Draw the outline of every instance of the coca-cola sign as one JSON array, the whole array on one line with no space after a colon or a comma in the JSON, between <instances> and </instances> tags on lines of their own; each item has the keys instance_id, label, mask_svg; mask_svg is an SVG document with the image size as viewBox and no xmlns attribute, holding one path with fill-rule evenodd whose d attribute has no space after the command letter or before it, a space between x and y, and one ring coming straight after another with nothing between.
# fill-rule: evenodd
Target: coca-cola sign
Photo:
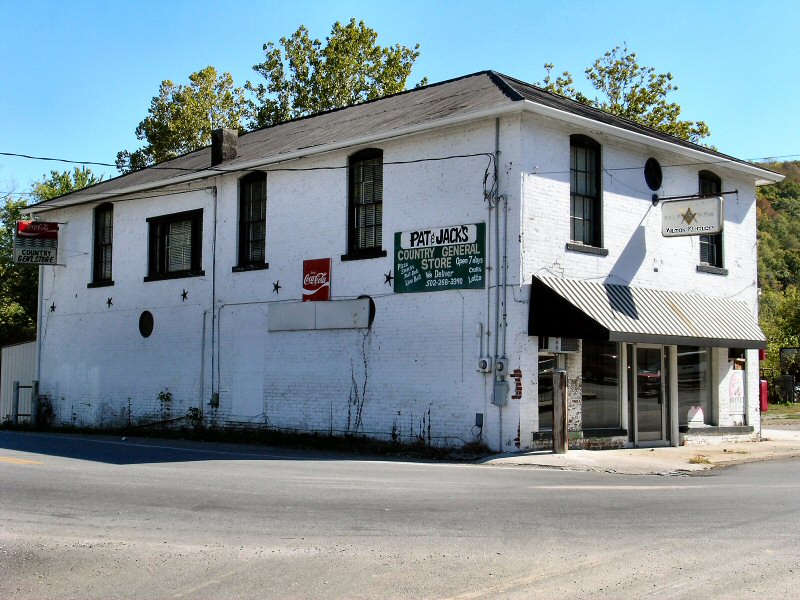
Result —
<instances>
[{"instance_id":1,"label":"coca-cola sign","mask_svg":"<svg viewBox=\"0 0 800 600\"><path fill-rule=\"evenodd\" d=\"M303 301L325 301L330 300L331 272L331 258L324 258L322 259L312 259L303 261Z\"/></svg>"},{"instance_id":2,"label":"coca-cola sign","mask_svg":"<svg viewBox=\"0 0 800 600\"><path fill-rule=\"evenodd\" d=\"M57 239L59 227L58 223L41 222L33 221L17 221L17 235L20 237L32 237L43 239Z\"/></svg>"}]
</instances>

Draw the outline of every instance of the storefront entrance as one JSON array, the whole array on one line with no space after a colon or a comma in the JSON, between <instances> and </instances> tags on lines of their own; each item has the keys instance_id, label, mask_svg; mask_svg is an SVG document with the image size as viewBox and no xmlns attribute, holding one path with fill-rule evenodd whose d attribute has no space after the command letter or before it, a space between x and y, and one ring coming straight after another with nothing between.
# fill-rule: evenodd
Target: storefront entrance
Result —
<instances>
[{"instance_id":1,"label":"storefront entrance","mask_svg":"<svg viewBox=\"0 0 800 600\"><path fill-rule=\"evenodd\" d=\"M655 346L636 344L628 346L628 387L629 391L633 442L635 446L650 445L666 445L669 441L669 420L666 387L667 382L666 367L669 363L664 346Z\"/></svg>"}]
</instances>

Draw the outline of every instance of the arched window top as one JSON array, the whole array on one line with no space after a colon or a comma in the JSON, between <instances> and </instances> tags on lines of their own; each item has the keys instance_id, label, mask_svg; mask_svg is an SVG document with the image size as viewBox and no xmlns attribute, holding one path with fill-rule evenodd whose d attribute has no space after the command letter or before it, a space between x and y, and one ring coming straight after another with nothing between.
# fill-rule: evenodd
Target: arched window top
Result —
<instances>
[{"instance_id":1,"label":"arched window top","mask_svg":"<svg viewBox=\"0 0 800 600\"><path fill-rule=\"evenodd\" d=\"M699 181L700 193L719 193L721 190L721 178L714 173L708 170L701 170L698 175Z\"/></svg>"},{"instance_id":2,"label":"arched window top","mask_svg":"<svg viewBox=\"0 0 800 600\"><path fill-rule=\"evenodd\" d=\"M267 176L265 172L259 171L251 172L241 177L239 180L240 185L243 184L249 183L266 180Z\"/></svg>"},{"instance_id":3,"label":"arched window top","mask_svg":"<svg viewBox=\"0 0 800 600\"><path fill-rule=\"evenodd\" d=\"M597 141L590 137L583 134L574 134L570 136L570 145L594 149L599 150L601 145Z\"/></svg>"},{"instance_id":4,"label":"arched window top","mask_svg":"<svg viewBox=\"0 0 800 600\"><path fill-rule=\"evenodd\" d=\"M351 164L357 162L378 158L382 159L383 155L383 150L378 148L369 148L358 151L348 157L348 162Z\"/></svg>"}]
</instances>

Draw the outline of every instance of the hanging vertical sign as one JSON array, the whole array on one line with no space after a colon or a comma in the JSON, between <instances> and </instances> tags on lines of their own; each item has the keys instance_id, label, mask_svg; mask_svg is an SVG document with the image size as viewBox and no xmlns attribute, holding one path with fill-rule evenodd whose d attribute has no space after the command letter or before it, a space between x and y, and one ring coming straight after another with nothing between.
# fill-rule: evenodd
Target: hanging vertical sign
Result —
<instances>
[{"instance_id":1,"label":"hanging vertical sign","mask_svg":"<svg viewBox=\"0 0 800 600\"><path fill-rule=\"evenodd\" d=\"M485 239L485 223L479 223L395 233L394 248L394 291L398 293L439 291L454 289L481 289L485 287L486 256Z\"/></svg>"},{"instance_id":2,"label":"hanging vertical sign","mask_svg":"<svg viewBox=\"0 0 800 600\"><path fill-rule=\"evenodd\" d=\"M303 261L303 280L302 301L325 301L330 300L331 270L331 258L325 258L321 259L312 259Z\"/></svg>"},{"instance_id":3,"label":"hanging vertical sign","mask_svg":"<svg viewBox=\"0 0 800 600\"><path fill-rule=\"evenodd\" d=\"M52 223L36 221L18 221L14 232L13 259L16 264L56 265L57 260L58 236L59 227L58 223Z\"/></svg>"}]
</instances>

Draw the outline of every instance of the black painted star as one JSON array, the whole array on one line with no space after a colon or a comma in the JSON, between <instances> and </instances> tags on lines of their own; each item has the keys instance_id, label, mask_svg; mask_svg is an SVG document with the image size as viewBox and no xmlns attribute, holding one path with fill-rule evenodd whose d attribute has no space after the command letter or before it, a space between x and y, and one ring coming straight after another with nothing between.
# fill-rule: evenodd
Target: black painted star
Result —
<instances>
[{"instance_id":1,"label":"black painted star","mask_svg":"<svg viewBox=\"0 0 800 600\"><path fill-rule=\"evenodd\" d=\"M108 308L111 308L109 307L113 306L112 298L110 297L109 297L106 302Z\"/></svg>"},{"instance_id":2,"label":"black painted star","mask_svg":"<svg viewBox=\"0 0 800 600\"><path fill-rule=\"evenodd\" d=\"M273 292L277 294L279 293L279 291L282 287L280 284L279 280L273 284Z\"/></svg>"},{"instance_id":3,"label":"black painted star","mask_svg":"<svg viewBox=\"0 0 800 600\"><path fill-rule=\"evenodd\" d=\"M391 269L390 272L388 274L384 274L385 280L384 284L389 284L391 285L394 278L392 274L392 273Z\"/></svg>"},{"instance_id":4,"label":"black painted star","mask_svg":"<svg viewBox=\"0 0 800 600\"><path fill-rule=\"evenodd\" d=\"M184 288L181 294L182 300L182 301L186 301L188 297L188 290L187 292Z\"/></svg>"},{"instance_id":5,"label":"black painted star","mask_svg":"<svg viewBox=\"0 0 800 600\"><path fill-rule=\"evenodd\" d=\"M50 308L50 312L54 312L56 308L56 305L53 303Z\"/></svg>"}]
</instances>

